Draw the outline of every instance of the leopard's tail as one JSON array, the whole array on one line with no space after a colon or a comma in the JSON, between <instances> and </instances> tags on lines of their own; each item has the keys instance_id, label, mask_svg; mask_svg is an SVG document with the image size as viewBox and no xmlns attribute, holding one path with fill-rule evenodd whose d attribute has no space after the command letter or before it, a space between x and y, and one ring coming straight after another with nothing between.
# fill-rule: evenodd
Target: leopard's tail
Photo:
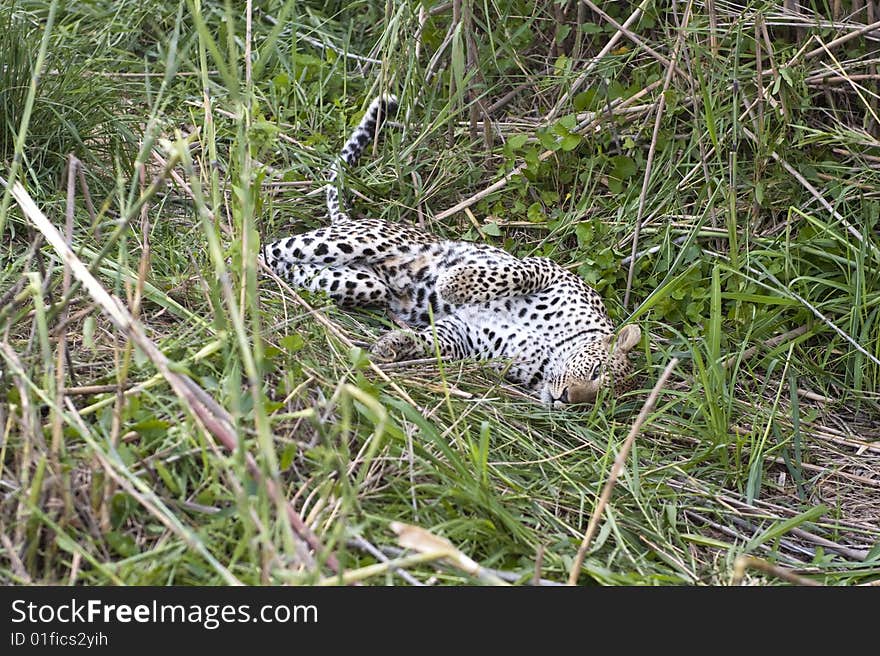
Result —
<instances>
[{"instance_id":1,"label":"leopard's tail","mask_svg":"<svg viewBox=\"0 0 880 656\"><path fill-rule=\"evenodd\" d=\"M346 165L353 166L367 146L382 127L387 117L396 113L398 106L398 99L392 95L382 95L375 98L371 103L361 121L352 133L343 148L338 159L331 165L326 186L326 203L331 223L348 219L346 212L341 208L337 183L339 173L340 161L344 161Z\"/></svg>"}]
</instances>

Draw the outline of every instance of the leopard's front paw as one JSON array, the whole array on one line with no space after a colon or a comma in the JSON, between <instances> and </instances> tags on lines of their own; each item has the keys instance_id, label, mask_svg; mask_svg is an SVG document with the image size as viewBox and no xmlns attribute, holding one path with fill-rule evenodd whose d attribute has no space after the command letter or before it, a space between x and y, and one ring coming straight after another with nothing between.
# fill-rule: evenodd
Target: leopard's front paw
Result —
<instances>
[{"instance_id":1,"label":"leopard's front paw","mask_svg":"<svg viewBox=\"0 0 880 656\"><path fill-rule=\"evenodd\" d=\"M420 355L422 350L421 344L418 338L412 333L401 331L393 331L383 335L372 347L370 351L374 358L381 361L390 362L412 359Z\"/></svg>"}]
</instances>

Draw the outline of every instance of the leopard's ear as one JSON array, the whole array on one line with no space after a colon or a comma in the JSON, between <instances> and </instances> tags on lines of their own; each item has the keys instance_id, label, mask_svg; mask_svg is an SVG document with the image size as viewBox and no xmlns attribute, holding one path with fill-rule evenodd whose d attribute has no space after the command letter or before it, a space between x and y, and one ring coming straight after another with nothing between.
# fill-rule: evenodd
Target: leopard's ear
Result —
<instances>
[{"instance_id":1,"label":"leopard's ear","mask_svg":"<svg viewBox=\"0 0 880 656\"><path fill-rule=\"evenodd\" d=\"M639 326L635 324L631 324L623 327L619 332L614 348L614 352L620 351L627 354L631 350L641 341L641 330Z\"/></svg>"}]
</instances>

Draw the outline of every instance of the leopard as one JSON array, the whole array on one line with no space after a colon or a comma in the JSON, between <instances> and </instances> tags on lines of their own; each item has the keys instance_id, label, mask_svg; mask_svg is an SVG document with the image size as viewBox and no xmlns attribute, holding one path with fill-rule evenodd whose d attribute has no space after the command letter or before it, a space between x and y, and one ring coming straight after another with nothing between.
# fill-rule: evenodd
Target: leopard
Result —
<instances>
[{"instance_id":1,"label":"leopard","mask_svg":"<svg viewBox=\"0 0 880 656\"><path fill-rule=\"evenodd\" d=\"M397 111L400 103L394 95L382 94L373 99L326 174L325 199L330 224L263 244L259 252L260 263L293 287L323 293L342 307L384 308L406 328L387 331L373 343L369 351L374 362L385 363L430 358L486 361L537 401L552 408L593 403L605 387L618 396L632 388L630 352L643 340L639 325L629 323L616 332L600 295L577 275L547 257L519 257L488 243L443 238L420 228L377 218L351 216L337 186L343 167L352 167Z\"/></svg>"}]
</instances>

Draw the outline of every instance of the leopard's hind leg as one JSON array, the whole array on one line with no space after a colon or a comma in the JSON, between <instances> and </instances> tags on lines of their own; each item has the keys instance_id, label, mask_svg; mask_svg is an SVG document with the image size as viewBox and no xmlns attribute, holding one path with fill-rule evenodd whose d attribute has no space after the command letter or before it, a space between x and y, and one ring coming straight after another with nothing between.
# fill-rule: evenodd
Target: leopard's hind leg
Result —
<instances>
[{"instance_id":1,"label":"leopard's hind leg","mask_svg":"<svg viewBox=\"0 0 880 656\"><path fill-rule=\"evenodd\" d=\"M307 263L322 266L338 266L356 263L367 265L383 261L395 253L408 253L414 248L434 242L434 238L409 227L390 223L379 219L346 220L345 221L299 234L266 244L261 248L260 260L278 273L279 268L287 263Z\"/></svg>"},{"instance_id":2,"label":"leopard's hind leg","mask_svg":"<svg viewBox=\"0 0 880 656\"><path fill-rule=\"evenodd\" d=\"M378 275L373 265L380 263L396 252L408 249L419 240L429 242L430 238L403 226L393 225L377 219L366 219L358 221L345 221L266 244L261 248L260 261L294 286L325 291L334 299L345 305L386 305L390 297L389 290L383 278Z\"/></svg>"},{"instance_id":3,"label":"leopard's hind leg","mask_svg":"<svg viewBox=\"0 0 880 656\"><path fill-rule=\"evenodd\" d=\"M275 272L294 287L306 289L312 292L323 292L340 305L354 307L387 306L389 299L389 291L383 280L367 268L354 265L322 266L310 263L288 261L273 267Z\"/></svg>"}]
</instances>

